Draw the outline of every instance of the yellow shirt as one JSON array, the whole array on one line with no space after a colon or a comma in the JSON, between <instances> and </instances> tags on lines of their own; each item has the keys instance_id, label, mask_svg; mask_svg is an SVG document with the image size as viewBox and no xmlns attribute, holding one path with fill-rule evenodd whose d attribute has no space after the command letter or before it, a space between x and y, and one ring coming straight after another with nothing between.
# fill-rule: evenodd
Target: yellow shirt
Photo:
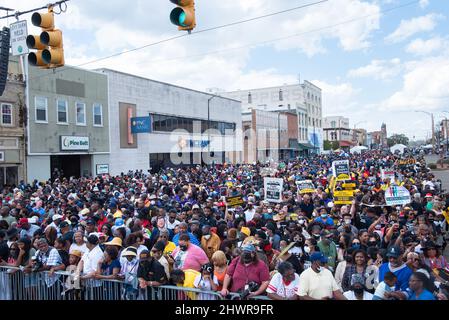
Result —
<instances>
[{"instance_id":1,"label":"yellow shirt","mask_svg":"<svg viewBox=\"0 0 449 320\"><path fill-rule=\"evenodd\" d=\"M170 255L168 254L170 254L176 249L176 245L172 242L169 241L164 250L164 254Z\"/></svg>"},{"instance_id":2,"label":"yellow shirt","mask_svg":"<svg viewBox=\"0 0 449 320\"><path fill-rule=\"evenodd\" d=\"M188 270L184 270L185 278L184 282L181 286L181 284L177 284L178 287L189 288L195 288L194 283L197 276L201 273L197 271L192 269L186 269ZM185 294L192 300L196 300L197 293L193 292L186 292Z\"/></svg>"}]
</instances>

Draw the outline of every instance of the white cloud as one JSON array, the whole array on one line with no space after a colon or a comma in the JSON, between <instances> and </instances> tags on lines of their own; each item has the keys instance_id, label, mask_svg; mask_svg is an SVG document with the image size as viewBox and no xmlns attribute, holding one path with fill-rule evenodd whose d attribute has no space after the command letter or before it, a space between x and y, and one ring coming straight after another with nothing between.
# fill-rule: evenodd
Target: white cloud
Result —
<instances>
[{"instance_id":1,"label":"white cloud","mask_svg":"<svg viewBox=\"0 0 449 320\"><path fill-rule=\"evenodd\" d=\"M423 9L427 7L428 6L430 1L428 0L420 0L419 4L422 9L423 7Z\"/></svg>"},{"instance_id":2,"label":"white cloud","mask_svg":"<svg viewBox=\"0 0 449 320\"><path fill-rule=\"evenodd\" d=\"M401 72L402 68L401 60L398 58L388 60L374 60L368 65L355 69L353 69L348 72L348 76L351 78L372 78L378 80L387 80L392 78L396 76Z\"/></svg>"},{"instance_id":3,"label":"white cloud","mask_svg":"<svg viewBox=\"0 0 449 320\"><path fill-rule=\"evenodd\" d=\"M316 80L310 81L317 86L322 89L322 100L323 116L338 115L342 115L349 116L357 108L357 104L354 102L359 92L359 90L353 87L352 83L346 83L332 84L324 81Z\"/></svg>"},{"instance_id":4,"label":"white cloud","mask_svg":"<svg viewBox=\"0 0 449 320\"><path fill-rule=\"evenodd\" d=\"M425 56L440 50L444 47L448 47L448 41L440 37L435 37L427 40L424 40L420 38L413 40L406 48L406 52L419 56Z\"/></svg>"},{"instance_id":5,"label":"white cloud","mask_svg":"<svg viewBox=\"0 0 449 320\"><path fill-rule=\"evenodd\" d=\"M437 26L437 21L444 18L444 16L437 14L429 14L424 16L419 17L408 20L402 20L398 28L392 33L385 38L385 41L391 43L397 43L402 41L418 33L423 32L431 31Z\"/></svg>"},{"instance_id":6,"label":"white cloud","mask_svg":"<svg viewBox=\"0 0 449 320\"><path fill-rule=\"evenodd\" d=\"M402 88L380 104L381 110L386 111L411 110L420 109L420 110L435 111L445 109L449 103L449 95L447 89L449 86L449 56L441 56L439 57L434 57L408 63L406 67L407 70L404 76L404 83Z\"/></svg>"}]
</instances>

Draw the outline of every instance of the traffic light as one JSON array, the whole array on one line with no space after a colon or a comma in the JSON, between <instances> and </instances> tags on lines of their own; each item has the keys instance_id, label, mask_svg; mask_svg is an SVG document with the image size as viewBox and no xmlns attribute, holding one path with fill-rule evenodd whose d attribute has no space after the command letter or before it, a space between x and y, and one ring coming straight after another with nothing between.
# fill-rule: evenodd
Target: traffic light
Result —
<instances>
[{"instance_id":1,"label":"traffic light","mask_svg":"<svg viewBox=\"0 0 449 320\"><path fill-rule=\"evenodd\" d=\"M10 45L10 29L6 27L4 27L0 32L0 96L2 96L6 86L7 77L8 75L9 53Z\"/></svg>"},{"instance_id":2,"label":"traffic light","mask_svg":"<svg viewBox=\"0 0 449 320\"><path fill-rule=\"evenodd\" d=\"M27 46L31 49L38 50L35 52L31 52L28 56L28 60L31 65L46 68L54 68L64 66L64 55L62 34L62 30L55 29L53 7L49 7L48 13L40 13L34 12L31 18L33 26L34 25L42 28L42 32L39 36L33 35L29 35L26 40Z\"/></svg>"},{"instance_id":3,"label":"traffic light","mask_svg":"<svg viewBox=\"0 0 449 320\"><path fill-rule=\"evenodd\" d=\"M170 15L170 19L172 23L178 26L178 30L186 30L190 32L192 30L196 27L195 10L195 5L194 0L169 0L178 6L172 10Z\"/></svg>"}]
</instances>

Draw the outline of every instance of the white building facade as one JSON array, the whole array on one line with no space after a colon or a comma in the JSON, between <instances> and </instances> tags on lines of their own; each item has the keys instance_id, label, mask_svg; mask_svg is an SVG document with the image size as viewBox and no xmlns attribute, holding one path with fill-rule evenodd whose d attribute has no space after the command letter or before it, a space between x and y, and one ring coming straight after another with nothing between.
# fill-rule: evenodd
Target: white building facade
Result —
<instances>
[{"instance_id":1,"label":"white building facade","mask_svg":"<svg viewBox=\"0 0 449 320\"><path fill-rule=\"evenodd\" d=\"M241 103L237 101L128 74L108 69L97 70L108 75L109 91L111 152L110 157L110 174L115 175L131 170L156 171L162 168L209 163L239 162L242 149L242 126ZM150 119L150 131L141 133L131 133L131 119L137 117Z\"/></svg>"},{"instance_id":2,"label":"white building facade","mask_svg":"<svg viewBox=\"0 0 449 320\"><path fill-rule=\"evenodd\" d=\"M295 112L298 120L298 143L312 150L315 142L315 152L323 151L322 125L321 89L306 80L303 84L286 85L266 88L262 88L224 92L219 92L219 94L242 102L242 113L246 114L250 113L252 109L273 112Z\"/></svg>"}]
</instances>

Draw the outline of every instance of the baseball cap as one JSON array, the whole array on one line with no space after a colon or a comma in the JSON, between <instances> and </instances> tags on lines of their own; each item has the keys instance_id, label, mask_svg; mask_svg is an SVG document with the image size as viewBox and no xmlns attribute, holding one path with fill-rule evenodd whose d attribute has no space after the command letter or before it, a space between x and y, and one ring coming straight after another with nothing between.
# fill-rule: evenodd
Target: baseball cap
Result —
<instances>
[{"instance_id":1,"label":"baseball cap","mask_svg":"<svg viewBox=\"0 0 449 320\"><path fill-rule=\"evenodd\" d=\"M242 233L246 235L246 236L250 236L251 232L249 228L246 227L242 227L240 231Z\"/></svg>"},{"instance_id":2,"label":"baseball cap","mask_svg":"<svg viewBox=\"0 0 449 320\"><path fill-rule=\"evenodd\" d=\"M60 223L59 228L64 228L69 226L69 223L66 221L64 221Z\"/></svg>"},{"instance_id":3,"label":"baseball cap","mask_svg":"<svg viewBox=\"0 0 449 320\"><path fill-rule=\"evenodd\" d=\"M94 220L92 219L87 219L86 222L86 224L95 224Z\"/></svg>"},{"instance_id":4,"label":"baseball cap","mask_svg":"<svg viewBox=\"0 0 449 320\"><path fill-rule=\"evenodd\" d=\"M194 209L200 209L200 208L198 204L194 204L192 207L192 211Z\"/></svg>"},{"instance_id":5,"label":"baseball cap","mask_svg":"<svg viewBox=\"0 0 449 320\"><path fill-rule=\"evenodd\" d=\"M320 261L322 263L327 263L328 261L327 257L326 257L320 252L315 252L310 256L310 260L311 262Z\"/></svg>"},{"instance_id":6,"label":"baseball cap","mask_svg":"<svg viewBox=\"0 0 449 320\"><path fill-rule=\"evenodd\" d=\"M20 229L24 224L28 224L28 222L29 222L27 218L22 218L20 219L19 220L17 225Z\"/></svg>"},{"instance_id":7,"label":"baseball cap","mask_svg":"<svg viewBox=\"0 0 449 320\"><path fill-rule=\"evenodd\" d=\"M401 250L399 246L391 246L388 250L386 255L387 257L391 257L398 258L401 254Z\"/></svg>"},{"instance_id":8,"label":"baseball cap","mask_svg":"<svg viewBox=\"0 0 449 320\"><path fill-rule=\"evenodd\" d=\"M252 244L247 244L243 246L242 249L245 252L255 252L256 250L255 246Z\"/></svg>"},{"instance_id":9,"label":"baseball cap","mask_svg":"<svg viewBox=\"0 0 449 320\"><path fill-rule=\"evenodd\" d=\"M120 227L118 226L123 226L124 224L124 220L121 218L117 218L115 222L115 226Z\"/></svg>"},{"instance_id":10,"label":"baseball cap","mask_svg":"<svg viewBox=\"0 0 449 320\"><path fill-rule=\"evenodd\" d=\"M54 214L52 218L53 221L55 221L59 219L62 219L63 217L63 216L58 214Z\"/></svg>"}]
</instances>

